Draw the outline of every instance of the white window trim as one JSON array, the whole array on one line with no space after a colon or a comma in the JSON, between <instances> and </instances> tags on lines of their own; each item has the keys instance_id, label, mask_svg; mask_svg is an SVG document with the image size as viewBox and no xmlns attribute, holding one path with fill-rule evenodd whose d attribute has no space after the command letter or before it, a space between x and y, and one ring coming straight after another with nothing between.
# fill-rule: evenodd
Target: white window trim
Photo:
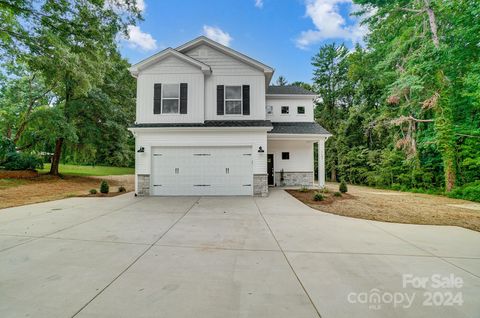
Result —
<instances>
[{"instance_id":1,"label":"white window trim","mask_svg":"<svg viewBox=\"0 0 480 318\"><path fill-rule=\"evenodd\" d=\"M224 92L224 115L235 116L243 116L243 89L242 85L225 85ZM231 114L227 113L227 111L226 107L227 101L241 101L240 102L241 113L239 114ZM227 87L240 87L240 99L229 99L227 100L226 95Z\"/></svg>"},{"instance_id":2,"label":"white window trim","mask_svg":"<svg viewBox=\"0 0 480 318\"><path fill-rule=\"evenodd\" d=\"M289 116L290 114L290 106L286 105L282 105L284 106L280 106L280 115L285 116ZM288 113L283 113L282 110L283 107L288 107Z\"/></svg>"},{"instance_id":3,"label":"white window trim","mask_svg":"<svg viewBox=\"0 0 480 318\"><path fill-rule=\"evenodd\" d=\"M163 86L166 85L178 85L178 98L164 98L164 93L165 89L163 88L161 91L161 114L164 115L176 115L180 114L180 83L165 83L161 85ZM164 99L171 100L178 100L178 105L177 112L173 113L164 113L163 108L164 105L163 104Z\"/></svg>"},{"instance_id":4,"label":"white window trim","mask_svg":"<svg viewBox=\"0 0 480 318\"><path fill-rule=\"evenodd\" d=\"M306 114L306 106L297 106L297 115L300 116L305 116ZM303 107L304 111L304 113L303 114L298 112L298 108L301 107Z\"/></svg>"}]
</instances>

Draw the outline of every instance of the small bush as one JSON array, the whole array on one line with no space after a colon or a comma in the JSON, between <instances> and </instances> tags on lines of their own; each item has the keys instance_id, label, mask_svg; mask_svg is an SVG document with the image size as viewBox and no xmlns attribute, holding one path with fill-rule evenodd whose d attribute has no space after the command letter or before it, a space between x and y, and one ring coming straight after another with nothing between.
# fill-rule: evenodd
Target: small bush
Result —
<instances>
[{"instance_id":1,"label":"small bush","mask_svg":"<svg viewBox=\"0 0 480 318\"><path fill-rule=\"evenodd\" d=\"M41 159L34 155L26 153L11 152L6 155L3 165L6 170L25 170L29 169L32 170L43 167L43 163Z\"/></svg>"},{"instance_id":2,"label":"small bush","mask_svg":"<svg viewBox=\"0 0 480 318\"><path fill-rule=\"evenodd\" d=\"M342 180L339 186L339 191L342 193L347 193L348 191L347 185L345 181L343 180Z\"/></svg>"},{"instance_id":3,"label":"small bush","mask_svg":"<svg viewBox=\"0 0 480 318\"><path fill-rule=\"evenodd\" d=\"M333 196L338 197L342 197L342 196L341 192L335 192L334 191Z\"/></svg>"},{"instance_id":4,"label":"small bush","mask_svg":"<svg viewBox=\"0 0 480 318\"><path fill-rule=\"evenodd\" d=\"M449 197L468 200L473 201L480 202L480 181L476 181L454 189L449 193L447 194Z\"/></svg>"},{"instance_id":5,"label":"small bush","mask_svg":"<svg viewBox=\"0 0 480 318\"><path fill-rule=\"evenodd\" d=\"M299 192L305 193L309 192L309 190L306 186L302 186L299 190Z\"/></svg>"},{"instance_id":6,"label":"small bush","mask_svg":"<svg viewBox=\"0 0 480 318\"><path fill-rule=\"evenodd\" d=\"M120 186L118 189L118 192L122 193L120 192L126 192L126 188L124 186Z\"/></svg>"},{"instance_id":7,"label":"small bush","mask_svg":"<svg viewBox=\"0 0 480 318\"><path fill-rule=\"evenodd\" d=\"M106 180L102 180L101 184L100 185L100 192L104 194L110 193L109 192L109 186L107 181Z\"/></svg>"},{"instance_id":8,"label":"small bush","mask_svg":"<svg viewBox=\"0 0 480 318\"><path fill-rule=\"evenodd\" d=\"M320 191L320 192L325 194L330 193L329 189L325 187L323 187Z\"/></svg>"},{"instance_id":9,"label":"small bush","mask_svg":"<svg viewBox=\"0 0 480 318\"><path fill-rule=\"evenodd\" d=\"M90 189L89 191L90 195L91 193L92 195L97 194L97 190L95 189Z\"/></svg>"},{"instance_id":10,"label":"small bush","mask_svg":"<svg viewBox=\"0 0 480 318\"><path fill-rule=\"evenodd\" d=\"M315 201L322 201L324 200L324 196L320 193L318 193L318 192L314 194L313 199Z\"/></svg>"}]
</instances>

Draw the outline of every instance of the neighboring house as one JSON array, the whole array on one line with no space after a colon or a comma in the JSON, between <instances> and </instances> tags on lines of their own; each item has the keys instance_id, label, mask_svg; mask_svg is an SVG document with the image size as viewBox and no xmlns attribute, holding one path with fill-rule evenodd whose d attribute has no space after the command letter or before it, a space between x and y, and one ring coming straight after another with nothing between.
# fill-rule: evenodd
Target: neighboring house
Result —
<instances>
[{"instance_id":1,"label":"neighboring house","mask_svg":"<svg viewBox=\"0 0 480 318\"><path fill-rule=\"evenodd\" d=\"M205 37L199 37L175 49L168 48L132 66L130 70L133 76L137 78L137 100L136 123L130 128L136 139L136 195L268 195L268 186L314 186L314 143L318 143L318 172L319 186L324 187L324 142L331 135L314 121L314 93L299 87L289 86L269 86L274 69L249 57Z\"/></svg>"}]
</instances>

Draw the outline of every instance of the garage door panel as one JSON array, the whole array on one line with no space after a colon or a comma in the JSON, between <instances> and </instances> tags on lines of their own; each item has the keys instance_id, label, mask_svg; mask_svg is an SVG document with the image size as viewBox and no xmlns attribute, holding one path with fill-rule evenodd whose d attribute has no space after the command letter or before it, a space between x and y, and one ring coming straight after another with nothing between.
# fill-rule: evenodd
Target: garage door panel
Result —
<instances>
[{"instance_id":1,"label":"garage door panel","mask_svg":"<svg viewBox=\"0 0 480 318\"><path fill-rule=\"evenodd\" d=\"M252 165L251 147L158 147L152 149L152 195L251 195L253 178Z\"/></svg>"}]
</instances>

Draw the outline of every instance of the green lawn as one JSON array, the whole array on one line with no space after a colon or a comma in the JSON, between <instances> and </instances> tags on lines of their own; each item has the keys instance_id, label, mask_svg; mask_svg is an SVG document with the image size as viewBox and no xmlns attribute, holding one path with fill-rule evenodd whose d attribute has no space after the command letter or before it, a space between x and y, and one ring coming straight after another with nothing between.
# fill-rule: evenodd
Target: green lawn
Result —
<instances>
[{"instance_id":1,"label":"green lawn","mask_svg":"<svg viewBox=\"0 0 480 318\"><path fill-rule=\"evenodd\" d=\"M61 164L59 168L60 174L80 176L96 176L119 175L123 175L134 174L134 168L122 167L100 166L83 166L75 165ZM37 170L41 173L45 173L48 172L50 168L50 164L45 164L43 169Z\"/></svg>"}]
</instances>

